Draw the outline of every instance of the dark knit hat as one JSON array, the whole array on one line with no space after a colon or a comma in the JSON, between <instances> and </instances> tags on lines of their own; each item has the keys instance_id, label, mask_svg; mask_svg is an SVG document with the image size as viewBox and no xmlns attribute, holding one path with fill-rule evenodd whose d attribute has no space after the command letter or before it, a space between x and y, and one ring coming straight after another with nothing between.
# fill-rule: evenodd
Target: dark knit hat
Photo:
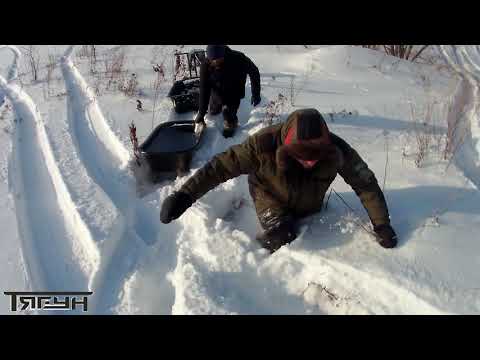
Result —
<instances>
[{"instance_id":1,"label":"dark knit hat","mask_svg":"<svg viewBox=\"0 0 480 360\"><path fill-rule=\"evenodd\" d=\"M207 58L210 60L214 60L219 58L223 58L225 54L225 50L226 46L224 45L208 45L206 50L207 54Z\"/></svg>"},{"instance_id":2,"label":"dark knit hat","mask_svg":"<svg viewBox=\"0 0 480 360\"><path fill-rule=\"evenodd\" d=\"M335 149L331 141L327 125L321 114L315 109L301 109L293 112L288 118L282 130L282 137L283 145L278 148L276 156L279 168L284 169L288 167L289 159L308 160L306 161L315 160L319 161L332 160L335 156Z\"/></svg>"},{"instance_id":3,"label":"dark knit hat","mask_svg":"<svg viewBox=\"0 0 480 360\"><path fill-rule=\"evenodd\" d=\"M286 127L284 132L283 142L288 145L315 139L323 139L324 142L329 140L329 132L325 121L321 114L315 109L308 109L297 110L291 113L286 122Z\"/></svg>"}]
</instances>

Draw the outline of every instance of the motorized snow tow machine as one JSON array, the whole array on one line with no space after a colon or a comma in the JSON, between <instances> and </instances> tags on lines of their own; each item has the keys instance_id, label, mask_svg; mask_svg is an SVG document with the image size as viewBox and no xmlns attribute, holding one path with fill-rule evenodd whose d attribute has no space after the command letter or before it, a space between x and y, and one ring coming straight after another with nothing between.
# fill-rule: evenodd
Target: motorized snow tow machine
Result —
<instances>
[{"instance_id":1,"label":"motorized snow tow machine","mask_svg":"<svg viewBox=\"0 0 480 360\"><path fill-rule=\"evenodd\" d=\"M174 79L174 83L167 96L173 101L174 108L177 113L184 113L190 111L198 111L199 107L200 79L200 66L205 59L206 55L204 50L193 50L187 53L175 53L174 58L175 63L174 66L175 72Z\"/></svg>"},{"instance_id":2,"label":"motorized snow tow machine","mask_svg":"<svg viewBox=\"0 0 480 360\"><path fill-rule=\"evenodd\" d=\"M204 127L195 127L194 120L176 120L162 123L155 128L142 144L138 146L135 124L130 124L130 138L133 145L135 160L133 171L139 185L154 184L166 180L173 179L177 176L182 176L188 173L194 152L200 144L203 136ZM167 96L172 100L175 113L179 114L198 110L199 104L200 66L205 57L205 50L193 50L189 53L174 53L174 66L175 72L174 83Z\"/></svg>"}]
</instances>

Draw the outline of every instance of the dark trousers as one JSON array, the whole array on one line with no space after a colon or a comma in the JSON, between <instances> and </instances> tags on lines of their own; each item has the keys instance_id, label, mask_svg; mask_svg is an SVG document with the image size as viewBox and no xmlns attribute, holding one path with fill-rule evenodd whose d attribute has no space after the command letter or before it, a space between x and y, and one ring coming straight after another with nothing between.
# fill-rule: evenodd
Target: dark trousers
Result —
<instances>
[{"instance_id":1,"label":"dark trousers","mask_svg":"<svg viewBox=\"0 0 480 360\"><path fill-rule=\"evenodd\" d=\"M287 209L270 193L258 187L257 180L254 175L249 175L249 191L255 206L256 213L261 226L264 231L256 236L256 240L260 243L261 246L267 249L272 253L277 250L282 246L291 242L296 238L295 225L298 218Z\"/></svg>"},{"instance_id":2,"label":"dark trousers","mask_svg":"<svg viewBox=\"0 0 480 360\"><path fill-rule=\"evenodd\" d=\"M256 239L261 245L263 247L267 249L272 253L274 252L284 245L291 243L296 238L295 223L296 221L294 217L288 214L280 214L277 212L267 209L266 211L257 215L260 223L265 232L257 235Z\"/></svg>"},{"instance_id":3,"label":"dark trousers","mask_svg":"<svg viewBox=\"0 0 480 360\"><path fill-rule=\"evenodd\" d=\"M214 90L212 88L209 104L209 113L212 115L216 115L222 112L225 121L231 125L238 125L238 120L237 113L240 103L240 99L233 100L227 101L223 101L222 97Z\"/></svg>"}]
</instances>

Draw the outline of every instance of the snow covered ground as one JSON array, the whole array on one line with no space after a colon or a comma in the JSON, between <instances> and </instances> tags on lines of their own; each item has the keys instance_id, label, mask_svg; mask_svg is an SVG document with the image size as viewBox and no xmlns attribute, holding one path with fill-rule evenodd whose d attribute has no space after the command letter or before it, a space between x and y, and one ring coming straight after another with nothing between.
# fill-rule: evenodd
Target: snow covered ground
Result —
<instances>
[{"instance_id":1,"label":"snow covered ground","mask_svg":"<svg viewBox=\"0 0 480 360\"><path fill-rule=\"evenodd\" d=\"M93 291L91 313L113 314L480 314L480 287L477 274L480 263L480 243L475 233L480 227L480 131L478 93L480 81L479 47L439 47L440 52L453 71L437 66L413 64L368 49L346 46L231 46L246 53L257 64L262 75L262 104L252 109L249 90L239 109L240 128L235 137L227 140L220 135L221 117L209 117L203 144L195 155L190 175L214 155L263 128L268 103L282 93L288 101L275 121L281 121L296 108L313 107L328 115L329 128L349 142L367 162L384 189L394 227L399 237L399 247L393 250L382 249L358 223L368 224L368 218L354 192L338 176L332 188L356 210L353 214L333 192L326 211L303 220L300 237L271 256L253 240L259 227L248 191L246 177L231 180L204 196L177 221L165 226L158 219L162 201L185 182L188 176L164 182L144 197L137 196L129 164L131 153L128 126L134 120L141 142L157 124L173 119L171 103L165 96L171 84L172 53L178 46L97 46L97 74L91 74L88 57L80 56L84 49L80 46L36 46L40 59L39 80L31 81L24 47L0 47L0 246L0 290L5 291ZM139 96L129 97L107 86L108 79L99 79L107 60L124 51L128 78L134 73L139 82ZM452 159L443 159L447 130L458 122L460 130L453 136L459 144ZM153 65L165 62L166 78L155 97ZM9 313L9 297L0 297L0 313ZM144 112L136 111L136 99L142 100ZM48 73L48 56L53 65ZM204 48L204 44L183 49Z\"/></svg>"}]
</instances>

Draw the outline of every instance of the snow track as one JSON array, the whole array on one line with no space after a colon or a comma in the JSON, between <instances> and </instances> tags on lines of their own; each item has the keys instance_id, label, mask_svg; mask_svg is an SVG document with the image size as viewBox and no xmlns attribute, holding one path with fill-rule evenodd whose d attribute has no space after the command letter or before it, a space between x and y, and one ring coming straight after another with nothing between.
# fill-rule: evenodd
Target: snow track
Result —
<instances>
[{"instance_id":1,"label":"snow track","mask_svg":"<svg viewBox=\"0 0 480 360\"><path fill-rule=\"evenodd\" d=\"M57 166L42 118L31 98L15 84L8 83L0 76L0 87L12 104L16 115L16 128L9 173L9 183L14 194L17 211L18 228L21 233L23 244L22 249L27 266L32 289L40 291L86 291L89 287L89 279L98 267L99 259L98 250L86 225L79 214Z\"/></svg>"},{"instance_id":2,"label":"snow track","mask_svg":"<svg viewBox=\"0 0 480 360\"><path fill-rule=\"evenodd\" d=\"M454 133L454 137L455 144L458 144L458 151L454 154L456 163L477 188L480 189L480 102L479 98L480 92L480 51L478 46L445 46L441 45L439 49L444 58L452 68L461 78L454 96L452 107L454 109L449 115L448 121L451 128L455 129Z\"/></svg>"},{"instance_id":3,"label":"snow track","mask_svg":"<svg viewBox=\"0 0 480 360\"><path fill-rule=\"evenodd\" d=\"M7 80L8 82L12 81L16 79L18 75L18 64L19 60L21 57L21 53L19 49L17 47L8 45L0 45L0 50L3 49L9 49L12 53L14 57L14 58L10 67L9 68L7 76Z\"/></svg>"},{"instance_id":4,"label":"snow track","mask_svg":"<svg viewBox=\"0 0 480 360\"><path fill-rule=\"evenodd\" d=\"M98 273L96 274L93 287L97 290L96 311L104 313L111 310L118 300L118 293L135 265L137 251L142 244L152 244L158 241L159 225L158 217L159 209L157 201L151 198L145 199L140 199L136 196L134 180L128 171L129 154L108 125L101 111L94 95L70 59L67 54L62 60L62 70L68 95L67 103L70 132L73 136L76 149L89 175L108 197L120 214L117 229L112 237L102 247L102 262Z\"/></svg>"}]
</instances>

